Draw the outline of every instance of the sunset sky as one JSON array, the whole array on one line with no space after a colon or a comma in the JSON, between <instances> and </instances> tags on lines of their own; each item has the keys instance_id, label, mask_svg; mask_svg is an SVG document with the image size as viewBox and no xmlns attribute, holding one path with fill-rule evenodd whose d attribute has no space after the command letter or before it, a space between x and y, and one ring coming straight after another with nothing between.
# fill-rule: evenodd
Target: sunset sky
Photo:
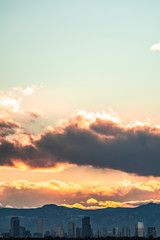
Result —
<instances>
[{"instance_id":1,"label":"sunset sky","mask_svg":"<svg viewBox=\"0 0 160 240\"><path fill-rule=\"evenodd\" d=\"M0 206L21 208L38 207L47 204L52 204L89 209L112 207L133 207L151 202L160 203L160 30L160 1L152 0L81 0L77 1L73 0L0 0L0 63L1 67L0 76Z\"/></svg>"}]
</instances>

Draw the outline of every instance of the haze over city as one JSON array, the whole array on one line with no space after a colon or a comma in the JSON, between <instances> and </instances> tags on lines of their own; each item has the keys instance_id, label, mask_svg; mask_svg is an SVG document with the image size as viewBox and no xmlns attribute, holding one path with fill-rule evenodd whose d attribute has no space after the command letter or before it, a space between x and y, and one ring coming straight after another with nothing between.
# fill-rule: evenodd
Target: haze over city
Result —
<instances>
[{"instance_id":1,"label":"haze over city","mask_svg":"<svg viewBox=\"0 0 160 240\"><path fill-rule=\"evenodd\" d=\"M136 0L132 1L122 0L83 0L79 1L37 0L0 0L0 6L1 52L0 56L1 66L0 77L1 81L0 88L0 207L11 208L32 208L41 207L46 204L54 204L71 208L94 209L125 207L131 208L152 202L160 204L160 93L160 35L158 30L160 23L160 1L151 0Z\"/></svg>"}]
</instances>

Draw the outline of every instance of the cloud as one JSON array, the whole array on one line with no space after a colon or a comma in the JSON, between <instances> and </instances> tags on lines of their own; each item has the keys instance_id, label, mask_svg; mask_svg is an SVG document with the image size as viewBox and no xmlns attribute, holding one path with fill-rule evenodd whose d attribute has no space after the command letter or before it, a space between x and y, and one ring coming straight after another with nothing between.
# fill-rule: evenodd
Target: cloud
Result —
<instances>
[{"instance_id":1,"label":"cloud","mask_svg":"<svg viewBox=\"0 0 160 240\"><path fill-rule=\"evenodd\" d=\"M110 207L115 208L119 207L130 208L136 207L141 205L151 203L151 202L154 203L160 203L160 200L148 199L146 200L141 200L143 201L136 200L138 201L131 201L133 200L129 201L120 202L118 201L99 201L98 204L100 206L106 208Z\"/></svg>"},{"instance_id":2,"label":"cloud","mask_svg":"<svg viewBox=\"0 0 160 240\"><path fill-rule=\"evenodd\" d=\"M47 128L47 131L40 134L37 137L26 132L22 133L24 138L28 139L27 143L22 145L20 140L19 142L17 137L16 141L7 139L1 139L0 152L0 165L14 166L17 161L21 162L27 166L34 169L39 168L53 168L59 163L64 163L75 164L81 166L90 166L104 169L108 168L123 171L129 173L134 173L138 175L147 176L151 175L156 176L160 176L159 167L160 169L160 162L159 158L160 154L160 130L159 126L152 126L150 122L143 123L137 122L123 126L120 120L104 113L86 113L82 112L82 115L80 112L68 120L62 121L55 127L51 128Z\"/></svg>"},{"instance_id":3,"label":"cloud","mask_svg":"<svg viewBox=\"0 0 160 240\"><path fill-rule=\"evenodd\" d=\"M83 204L78 203L70 204L61 204L61 205L69 208L73 208L88 209L88 210L90 209L94 210L93 209L112 208L118 208L116 207L126 208L132 208L137 207L141 205L147 204L153 202L151 203L155 203L160 204L160 200L150 199L146 199L148 200L137 201L139 200L135 201L126 201L122 202L118 201L97 201L97 205L90 206L86 206Z\"/></svg>"},{"instance_id":4,"label":"cloud","mask_svg":"<svg viewBox=\"0 0 160 240\"><path fill-rule=\"evenodd\" d=\"M79 203L76 203L72 204L61 204L62 206L70 208L74 208L85 209L89 210L100 209L104 207L94 206L84 206L83 204Z\"/></svg>"},{"instance_id":5,"label":"cloud","mask_svg":"<svg viewBox=\"0 0 160 240\"><path fill-rule=\"evenodd\" d=\"M87 204L95 204L99 202L95 199L93 198L92 198L91 198L87 200Z\"/></svg>"},{"instance_id":6,"label":"cloud","mask_svg":"<svg viewBox=\"0 0 160 240\"><path fill-rule=\"evenodd\" d=\"M34 118L39 118L37 117L41 116L41 111L39 110L34 109L36 110L30 110L29 112L30 116Z\"/></svg>"},{"instance_id":7,"label":"cloud","mask_svg":"<svg viewBox=\"0 0 160 240\"><path fill-rule=\"evenodd\" d=\"M157 43L151 46L150 50L156 51L160 51L160 42L158 43Z\"/></svg>"},{"instance_id":8,"label":"cloud","mask_svg":"<svg viewBox=\"0 0 160 240\"><path fill-rule=\"evenodd\" d=\"M13 91L18 91L24 95L28 96L34 93L34 92L36 88L36 86L34 85L32 85L25 88L19 87L17 87L13 88Z\"/></svg>"},{"instance_id":9,"label":"cloud","mask_svg":"<svg viewBox=\"0 0 160 240\"><path fill-rule=\"evenodd\" d=\"M0 117L0 136L3 137L14 134L17 128L20 128L20 124L19 124L11 119L1 119Z\"/></svg>"},{"instance_id":10,"label":"cloud","mask_svg":"<svg viewBox=\"0 0 160 240\"><path fill-rule=\"evenodd\" d=\"M14 112L12 113L16 113L20 111L20 104L22 100L20 97L16 99L16 98L9 96L3 96L1 97L0 98L0 105L5 108L12 111Z\"/></svg>"},{"instance_id":11,"label":"cloud","mask_svg":"<svg viewBox=\"0 0 160 240\"><path fill-rule=\"evenodd\" d=\"M72 182L67 183L65 182L54 180L47 181L31 182L24 180L16 180L18 181L13 181L10 183L4 182L0 183L0 195L2 206L11 205L14 207L26 207L24 206L32 207L36 207L41 206L48 203L53 203L60 204L60 202L63 202L63 199L66 198L70 199L72 197L73 199L77 192L81 190L80 186Z\"/></svg>"},{"instance_id":12,"label":"cloud","mask_svg":"<svg viewBox=\"0 0 160 240\"><path fill-rule=\"evenodd\" d=\"M5 92L0 92L0 108L1 112L8 114L13 114L17 115L19 114L23 115L26 114L25 110L23 106L24 100L26 99L26 95L27 97L31 95L35 92L36 86L34 85L24 88L20 87L16 87L11 90L11 91L4 93ZM29 111L33 112L38 112L38 110L33 110L35 109Z\"/></svg>"},{"instance_id":13,"label":"cloud","mask_svg":"<svg viewBox=\"0 0 160 240\"><path fill-rule=\"evenodd\" d=\"M160 203L159 195L160 185L158 180L154 180L154 185L152 181L144 182L128 183L128 185L126 181L109 186L112 191L112 196L109 195L107 190L105 193L105 188L107 188L104 183L102 196L102 187L95 186L95 183L88 186L82 186L73 182L68 182L60 181L52 179L53 180L33 182L25 180L16 180L9 183L5 182L0 182L0 197L2 206L10 205L14 207L25 207L27 206L32 207L41 206L48 203L53 203L64 206L69 207L73 207L85 209L94 209L110 207L133 207L152 202L156 203ZM144 190L137 187L140 185L145 187L145 183L146 185L151 187ZM118 189L126 188L122 195ZM134 191L134 201L131 193ZM93 190L96 188L96 191ZM129 190L126 189L129 188Z\"/></svg>"}]
</instances>

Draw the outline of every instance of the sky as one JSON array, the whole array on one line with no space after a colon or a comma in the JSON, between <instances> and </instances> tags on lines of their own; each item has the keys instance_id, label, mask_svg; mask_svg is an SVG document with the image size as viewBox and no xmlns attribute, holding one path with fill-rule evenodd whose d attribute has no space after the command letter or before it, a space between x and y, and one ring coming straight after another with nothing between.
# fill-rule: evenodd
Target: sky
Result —
<instances>
[{"instance_id":1,"label":"sky","mask_svg":"<svg viewBox=\"0 0 160 240\"><path fill-rule=\"evenodd\" d=\"M0 67L0 200L0 207L34 208L48 204L55 204L70 207L78 207L84 209L98 209L108 207L134 207L151 202L160 203L160 93L160 36L158 31L160 22L160 2L155 0L136 0L132 1L124 0L83 0L79 1L69 0L33 0L24 1L18 0L0 0Z\"/></svg>"}]
</instances>

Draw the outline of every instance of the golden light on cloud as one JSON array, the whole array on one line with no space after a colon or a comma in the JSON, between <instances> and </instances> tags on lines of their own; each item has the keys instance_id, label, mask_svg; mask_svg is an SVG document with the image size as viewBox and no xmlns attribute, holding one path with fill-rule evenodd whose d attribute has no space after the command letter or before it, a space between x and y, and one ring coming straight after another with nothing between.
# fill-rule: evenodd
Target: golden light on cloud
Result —
<instances>
[{"instance_id":1,"label":"golden light on cloud","mask_svg":"<svg viewBox=\"0 0 160 240\"><path fill-rule=\"evenodd\" d=\"M69 193L78 191L82 190L81 186L72 182L66 183L61 181L53 180L47 181L31 182L24 180L18 180L16 181L11 182L13 183L8 184L8 186L13 187L17 189L33 189L31 190L39 189L37 190L43 189L59 191L62 191L63 195L66 191ZM3 187L3 184L2 185Z\"/></svg>"},{"instance_id":2,"label":"golden light on cloud","mask_svg":"<svg viewBox=\"0 0 160 240\"><path fill-rule=\"evenodd\" d=\"M21 178L1 185L4 192L9 190L16 191L16 195L22 191L37 194L46 194L49 200L53 196L57 196L56 203L62 205L65 198L65 205L69 207L78 207L84 209L95 209L107 207L132 207L145 201L150 201L152 193L153 195L153 201L159 201L158 193L160 190L159 175L159 171L153 168L152 160L146 158L151 154L155 157L154 164L158 162L159 152L159 147L160 129L159 125L153 125L150 119L143 122L137 120L132 121L128 124L123 124L118 115L111 109L107 112L103 111L97 112L91 112L84 110L79 110L68 118L60 120L55 126L48 124L35 133L30 126L42 114L41 111L32 109L27 110L23 109L23 101L34 92L35 88L31 86L26 88L19 88L12 90L10 94L2 95L0 104L6 114L1 114L0 125L3 131L0 136L1 164L0 169L8 169L27 173L28 179ZM131 201L133 192L136 192L138 197ZM143 162L143 169L139 164L142 158ZM7 155L3 150L6 147ZM154 176L147 179L146 176ZM47 178L42 175L48 174ZM57 179L52 179L55 175ZM146 199L141 197L146 195ZM20 113L24 116L19 117ZM29 179L32 174L32 180ZM145 155L148 150L149 154ZM144 163L148 164L147 167Z\"/></svg>"},{"instance_id":3,"label":"golden light on cloud","mask_svg":"<svg viewBox=\"0 0 160 240\"><path fill-rule=\"evenodd\" d=\"M16 168L24 171L29 169L29 168L26 164L22 162L17 160L18 161L14 160L16 161L13 161L14 167Z\"/></svg>"},{"instance_id":4,"label":"golden light on cloud","mask_svg":"<svg viewBox=\"0 0 160 240\"><path fill-rule=\"evenodd\" d=\"M104 207L94 206L85 206L79 203L74 203L76 204L62 204L60 205L65 207L72 208L76 208L88 210L91 210L100 209Z\"/></svg>"},{"instance_id":5,"label":"golden light on cloud","mask_svg":"<svg viewBox=\"0 0 160 240\"><path fill-rule=\"evenodd\" d=\"M28 165L23 162L18 160L14 160L13 162L13 166L0 166L0 169L14 169L12 168L25 171L36 172L38 173L39 172L43 173L44 171L44 173L61 172L68 168L74 168L75 166L74 164L62 163L57 163L54 167L46 168L32 168Z\"/></svg>"},{"instance_id":6,"label":"golden light on cloud","mask_svg":"<svg viewBox=\"0 0 160 240\"><path fill-rule=\"evenodd\" d=\"M93 198L92 198L91 198L87 200L87 204L94 204L99 202L95 199Z\"/></svg>"},{"instance_id":7,"label":"golden light on cloud","mask_svg":"<svg viewBox=\"0 0 160 240\"><path fill-rule=\"evenodd\" d=\"M33 1L6 1L1 2L2 34L1 39L3 48L1 53L3 69L0 73L1 77L0 102L0 206L27 207L36 207L48 204L54 204L85 209L97 209L109 207L133 207L151 202L160 203L160 128L159 95L160 80L159 61L160 41L157 37L160 15L158 9L160 2L156 1L133 1L132 5L122 0L117 7L114 1L92 1L92 5L85 1L73 1L73 5L63 4L59 1L39 1L37 7ZM95 225L95 232L100 227ZM54 223L50 223L54 229ZM79 220L75 219L77 225Z\"/></svg>"},{"instance_id":8,"label":"golden light on cloud","mask_svg":"<svg viewBox=\"0 0 160 240\"><path fill-rule=\"evenodd\" d=\"M55 163L57 164L53 167L47 168L46 168L41 169L43 168L30 169L34 172L59 172L63 171L68 168L74 167L75 165L74 164L62 163Z\"/></svg>"},{"instance_id":9,"label":"golden light on cloud","mask_svg":"<svg viewBox=\"0 0 160 240\"><path fill-rule=\"evenodd\" d=\"M43 199L43 204L48 202L72 208L91 209L96 209L112 207L112 208L121 207L133 207L149 203L149 202L160 203L159 194L160 186L158 180L145 182L139 182L133 183L125 181L120 182L114 185L109 185L112 190L112 195L108 194L108 192L102 194L102 188L97 186L96 191L93 191L93 185L83 185L72 182L66 182L58 180L54 180L42 181L33 182L25 180L16 180L9 183L5 182L0 182L1 189L0 193L0 197L2 201L5 199L6 202L10 203L10 199L13 198L14 201L21 196L23 199L25 194L26 201L23 206L27 206L27 199L32 200L31 196L33 196L35 203L39 199ZM132 191L138 191L137 197L133 201ZM50 202L52 198L54 195L54 202ZM123 190L123 187L126 188L126 191ZM36 196L39 196L36 201ZM127 189L129 185L129 190ZM65 198L65 203L63 202Z\"/></svg>"}]
</instances>

